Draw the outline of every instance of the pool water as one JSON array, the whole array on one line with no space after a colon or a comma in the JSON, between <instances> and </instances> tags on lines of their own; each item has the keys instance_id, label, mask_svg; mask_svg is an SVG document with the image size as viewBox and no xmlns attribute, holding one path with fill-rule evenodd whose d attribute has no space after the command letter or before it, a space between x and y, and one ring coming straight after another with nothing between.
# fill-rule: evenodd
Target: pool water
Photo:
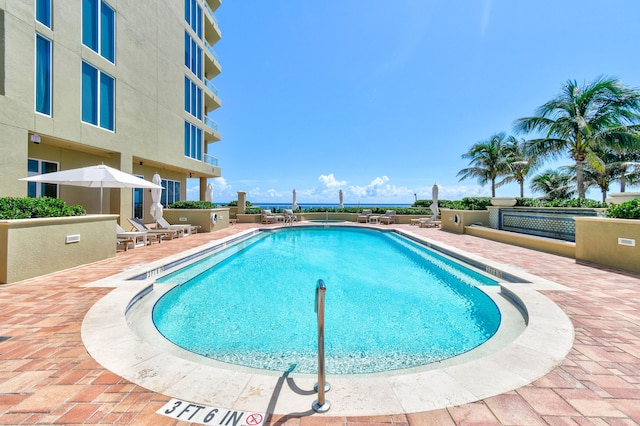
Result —
<instances>
[{"instance_id":1,"label":"pool water","mask_svg":"<svg viewBox=\"0 0 640 426\"><path fill-rule=\"evenodd\" d=\"M343 227L307 227L267 232L160 279L158 283L181 283L162 296L153 307L153 320L160 333L175 344L188 350L220 361L262 369L313 373L317 372L317 324L314 310L316 281L322 278L326 284L325 331L326 370L328 374L350 374L379 372L415 367L443 360L471 350L484 342L496 332L500 323L500 313L494 302L476 286L498 284L488 277L468 269L416 243L389 232Z\"/></svg>"}]
</instances>

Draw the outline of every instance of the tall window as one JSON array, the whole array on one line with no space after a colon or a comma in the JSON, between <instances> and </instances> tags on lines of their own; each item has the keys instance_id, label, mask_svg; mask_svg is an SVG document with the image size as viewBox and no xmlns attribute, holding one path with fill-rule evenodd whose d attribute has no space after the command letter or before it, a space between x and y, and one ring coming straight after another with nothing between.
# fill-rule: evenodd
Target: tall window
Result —
<instances>
[{"instance_id":1,"label":"tall window","mask_svg":"<svg viewBox=\"0 0 640 426\"><path fill-rule=\"evenodd\" d=\"M46 196L56 198L58 197L58 185L56 184L32 182L28 182L28 196L33 198ZM28 176L33 176L58 171L58 164L56 163L35 159L28 159Z\"/></svg>"},{"instance_id":2,"label":"tall window","mask_svg":"<svg viewBox=\"0 0 640 426\"><path fill-rule=\"evenodd\" d=\"M202 118L202 90L197 84L193 82L187 77L185 77L185 111L188 112L195 117L201 120Z\"/></svg>"},{"instance_id":3,"label":"tall window","mask_svg":"<svg viewBox=\"0 0 640 426\"><path fill-rule=\"evenodd\" d=\"M185 0L185 19L186 21L200 39L202 39L202 33L203 19L202 8L198 4L196 0Z\"/></svg>"},{"instance_id":4,"label":"tall window","mask_svg":"<svg viewBox=\"0 0 640 426\"><path fill-rule=\"evenodd\" d=\"M103 57L113 63L115 58L115 12L104 1L98 0L82 0L82 43L99 54Z\"/></svg>"},{"instance_id":5,"label":"tall window","mask_svg":"<svg viewBox=\"0 0 640 426\"><path fill-rule=\"evenodd\" d=\"M37 21L49 28L51 28L51 0L36 0L36 11L35 16Z\"/></svg>"},{"instance_id":6,"label":"tall window","mask_svg":"<svg viewBox=\"0 0 640 426\"><path fill-rule=\"evenodd\" d=\"M83 61L82 66L82 121L110 130L114 131L114 111L115 83L114 79L105 73L90 65Z\"/></svg>"},{"instance_id":7,"label":"tall window","mask_svg":"<svg viewBox=\"0 0 640 426\"><path fill-rule=\"evenodd\" d=\"M52 83L51 79L52 71L52 55L51 48L52 44L50 40L36 33L35 84L35 110L40 113L47 115L51 115L51 89Z\"/></svg>"},{"instance_id":8,"label":"tall window","mask_svg":"<svg viewBox=\"0 0 640 426\"><path fill-rule=\"evenodd\" d=\"M163 189L160 203L165 207L175 202L180 201L180 194L181 182L179 181L167 180L163 179L161 183Z\"/></svg>"},{"instance_id":9,"label":"tall window","mask_svg":"<svg viewBox=\"0 0 640 426\"><path fill-rule=\"evenodd\" d=\"M202 130L196 126L186 121L185 122L185 135L184 140L185 156L199 160L202 160L203 150L203 137Z\"/></svg>"},{"instance_id":10,"label":"tall window","mask_svg":"<svg viewBox=\"0 0 640 426\"><path fill-rule=\"evenodd\" d=\"M188 32L185 32L185 66L189 69L200 79L202 79L202 49L191 37Z\"/></svg>"},{"instance_id":11,"label":"tall window","mask_svg":"<svg viewBox=\"0 0 640 426\"><path fill-rule=\"evenodd\" d=\"M143 204L144 196L144 189L140 188L133 188L133 217L143 219L144 211L144 202ZM138 175L137 177L144 179L144 176Z\"/></svg>"}]
</instances>

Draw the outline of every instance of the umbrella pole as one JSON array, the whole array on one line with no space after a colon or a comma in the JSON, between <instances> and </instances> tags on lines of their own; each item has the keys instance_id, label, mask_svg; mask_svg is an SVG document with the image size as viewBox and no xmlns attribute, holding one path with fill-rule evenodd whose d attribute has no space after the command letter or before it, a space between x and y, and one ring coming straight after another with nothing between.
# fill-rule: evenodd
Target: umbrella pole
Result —
<instances>
[{"instance_id":1,"label":"umbrella pole","mask_svg":"<svg viewBox=\"0 0 640 426\"><path fill-rule=\"evenodd\" d=\"M103 214L103 186L101 182L100 191L100 214Z\"/></svg>"}]
</instances>

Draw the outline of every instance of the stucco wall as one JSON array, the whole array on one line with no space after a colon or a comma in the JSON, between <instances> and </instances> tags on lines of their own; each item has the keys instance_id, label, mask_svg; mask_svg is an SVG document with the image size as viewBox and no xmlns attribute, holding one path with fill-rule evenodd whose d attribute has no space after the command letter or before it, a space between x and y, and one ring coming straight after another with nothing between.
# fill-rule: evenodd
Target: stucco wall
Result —
<instances>
[{"instance_id":1,"label":"stucco wall","mask_svg":"<svg viewBox=\"0 0 640 426\"><path fill-rule=\"evenodd\" d=\"M441 211L441 228L447 231L461 234L465 233L465 227L474 224L481 224L484 226L489 226L489 210L456 210L443 208Z\"/></svg>"},{"instance_id":2,"label":"stucco wall","mask_svg":"<svg viewBox=\"0 0 640 426\"><path fill-rule=\"evenodd\" d=\"M197 232L210 232L226 228L229 226L229 208L217 208L215 209L165 209L163 212L163 217L171 224L188 224L201 226ZM216 214L216 223L214 224L212 220L212 215Z\"/></svg>"},{"instance_id":3,"label":"stucco wall","mask_svg":"<svg viewBox=\"0 0 640 426\"><path fill-rule=\"evenodd\" d=\"M576 260L599 264L637 273L640 273L640 220L599 218L576 218Z\"/></svg>"},{"instance_id":4,"label":"stucco wall","mask_svg":"<svg viewBox=\"0 0 640 426\"><path fill-rule=\"evenodd\" d=\"M54 218L8 220L0 221L0 283L10 283L96 261L114 257L116 252L115 226L117 215L87 215L89 216ZM78 234L80 241L66 244L66 237Z\"/></svg>"}]
</instances>

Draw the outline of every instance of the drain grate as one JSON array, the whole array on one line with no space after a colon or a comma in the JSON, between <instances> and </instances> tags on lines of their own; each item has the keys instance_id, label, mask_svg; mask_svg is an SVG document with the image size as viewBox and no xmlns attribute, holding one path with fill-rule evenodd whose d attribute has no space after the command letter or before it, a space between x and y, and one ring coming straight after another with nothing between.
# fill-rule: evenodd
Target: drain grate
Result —
<instances>
[{"instance_id":1,"label":"drain grate","mask_svg":"<svg viewBox=\"0 0 640 426\"><path fill-rule=\"evenodd\" d=\"M2 342L10 339L12 337L10 336L0 336L0 342Z\"/></svg>"}]
</instances>

